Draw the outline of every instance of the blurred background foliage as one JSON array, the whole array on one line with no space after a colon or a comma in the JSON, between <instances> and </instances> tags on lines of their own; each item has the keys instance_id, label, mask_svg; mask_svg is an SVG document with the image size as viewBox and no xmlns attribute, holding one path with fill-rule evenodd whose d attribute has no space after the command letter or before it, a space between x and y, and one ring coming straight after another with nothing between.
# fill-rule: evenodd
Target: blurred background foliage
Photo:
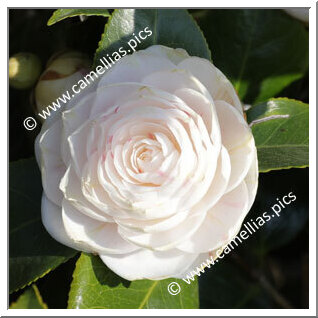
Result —
<instances>
[{"instance_id":1,"label":"blurred background foliage","mask_svg":"<svg viewBox=\"0 0 318 318\"><path fill-rule=\"evenodd\" d=\"M281 212L281 217L270 221L257 232L218 263L206 271L199 279L200 308L308 308L309 228L308 230L309 168L274 171L260 175L258 195L248 218L256 217L266 211L281 197L292 191L298 199ZM83 21L76 17L65 20L50 27L46 24L54 10L30 9L9 9L9 56L19 52L30 52L36 54L41 60L43 66L54 53L62 49L73 49L87 53L92 60L104 28L106 18L99 16L89 17ZM17 90L9 88L9 161L34 157L34 139L40 130L28 131L21 125L25 117L33 115L32 106L32 90ZM24 295L24 302L32 300L32 304L37 308L66 308L69 289L77 256L76 256L36 282L37 288L28 287L10 295L10 304L16 301L27 288L28 293ZM221 28L231 17L231 10L189 10L201 28L208 41L214 63L224 71L235 83L236 79L231 76L236 72L229 64L223 66L224 61L222 57L225 53L235 58L235 53L239 54L239 49L229 52L231 43L225 42L228 31ZM278 96L293 98L308 103L309 96L308 70L306 74L281 91ZM256 96L246 90L243 94L248 102L252 101ZM42 297L42 301L33 299L37 295L37 290ZM257 73L250 76L257 81ZM241 10L243 14L251 14L246 10ZM280 15L285 15L284 11L278 10ZM246 40L242 33L242 41ZM303 30L308 31L305 25ZM249 72L253 72L252 66Z\"/></svg>"}]
</instances>

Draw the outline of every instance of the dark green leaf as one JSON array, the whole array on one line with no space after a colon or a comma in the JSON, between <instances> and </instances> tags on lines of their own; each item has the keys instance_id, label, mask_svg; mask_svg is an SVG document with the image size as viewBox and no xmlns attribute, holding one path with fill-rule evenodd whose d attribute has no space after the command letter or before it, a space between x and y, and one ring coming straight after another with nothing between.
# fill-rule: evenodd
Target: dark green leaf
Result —
<instances>
[{"instance_id":1,"label":"dark green leaf","mask_svg":"<svg viewBox=\"0 0 318 318\"><path fill-rule=\"evenodd\" d=\"M252 127L252 131L254 136L257 148L260 172L266 172L272 170L285 169L295 167L304 167L308 166L309 160L309 109L308 105L301 102L284 98L278 98L254 106L246 112L248 121Z\"/></svg>"},{"instance_id":2,"label":"dark green leaf","mask_svg":"<svg viewBox=\"0 0 318 318\"><path fill-rule=\"evenodd\" d=\"M59 9L53 12L53 14L47 23L48 27L64 19L71 17L83 15L86 16L100 16L109 17L110 15L107 9Z\"/></svg>"},{"instance_id":3,"label":"dark green leaf","mask_svg":"<svg viewBox=\"0 0 318 318\"><path fill-rule=\"evenodd\" d=\"M257 281L254 281L249 277L238 267L233 265L233 261L230 259L230 255L226 255L224 259L220 259L218 263L214 265L199 277L200 303L200 309L223 309L254 308L272 308L273 303Z\"/></svg>"},{"instance_id":4,"label":"dark green leaf","mask_svg":"<svg viewBox=\"0 0 318 318\"><path fill-rule=\"evenodd\" d=\"M40 172L34 158L10 163L9 180L9 266L9 288L11 292L23 287L43 276L59 265L75 255L76 251L58 243L49 235L43 226L41 220L41 203L42 189Z\"/></svg>"},{"instance_id":5,"label":"dark green leaf","mask_svg":"<svg viewBox=\"0 0 318 318\"><path fill-rule=\"evenodd\" d=\"M150 309L171 308L177 308L181 309L186 308L198 308L198 287L196 281L189 284L179 279L169 279L158 281L146 280L142 280L130 282L116 275L105 266L98 256L94 256L83 253L77 262L73 276L73 280L69 296L68 308L94 308L117 309L132 308L137 309L146 308ZM177 282L181 288L181 292L176 295L169 294L167 288L170 282Z\"/></svg>"},{"instance_id":6,"label":"dark green leaf","mask_svg":"<svg viewBox=\"0 0 318 318\"><path fill-rule=\"evenodd\" d=\"M269 10L259 9L215 9L205 11L198 15L197 20L205 35L211 49L215 65L229 77L244 102L249 103L261 102L278 95L283 88L303 76L308 68L308 32L302 23L278 9Z\"/></svg>"},{"instance_id":7,"label":"dark green leaf","mask_svg":"<svg viewBox=\"0 0 318 318\"><path fill-rule=\"evenodd\" d=\"M118 51L122 47L129 50L128 41L134 39L134 35L138 36L139 32L147 27L152 31L152 35L143 40L138 45L137 49L144 49L152 45L158 44L168 46L174 48L184 48L190 55L199 56L210 60L211 55L205 39L201 31L193 19L186 10L176 9L119 9L114 11L111 17L105 27L105 30L95 55L95 65L99 64L99 59Z\"/></svg>"},{"instance_id":8,"label":"dark green leaf","mask_svg":"<svg viewBox=\"0 0 318 318\"><path fill-rule=\"evenodd\" d=\"M19 297L17 301L11 304L10 309L47 309L47 306L43 301L38 289L34 283L31 287L26 288L26 289L23 294Z\"/></svg>"}]
</instances>

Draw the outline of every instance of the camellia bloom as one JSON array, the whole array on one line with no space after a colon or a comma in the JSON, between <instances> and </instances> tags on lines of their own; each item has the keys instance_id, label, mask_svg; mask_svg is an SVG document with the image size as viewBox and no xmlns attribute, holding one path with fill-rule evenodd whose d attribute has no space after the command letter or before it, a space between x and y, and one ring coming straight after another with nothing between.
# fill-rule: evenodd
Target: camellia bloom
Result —
<instances>
[{"instance_id":1,"label":"camellia bloom","mask_svg":"<svg viewBox=\"0 0 318 318\"><path fill-rule=\"evenodd\" d=\"M57 241L79 250L98 254L106 265L117 274L129 280L144 279L161 279L169 277L181 277L235 237L254 200L258 182L257 155L253 136L243 116L242 106L232 85L220 71L207 60L197 57L190 57L185 50L156 45L122 58L100 78L69 102L61 113L56 113L46 120L36 141L36 156L41 169L44 191L42 201L42 221L47 230Z\"/></svg>"}]
</instances>

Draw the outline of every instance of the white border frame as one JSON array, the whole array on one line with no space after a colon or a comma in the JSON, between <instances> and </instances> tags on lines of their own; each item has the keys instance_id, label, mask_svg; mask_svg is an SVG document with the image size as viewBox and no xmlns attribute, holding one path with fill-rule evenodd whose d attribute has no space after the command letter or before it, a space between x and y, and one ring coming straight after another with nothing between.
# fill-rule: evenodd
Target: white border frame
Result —
<instances>
[{"instance_id":1,"label":"white border frame","mask_svg":"<svg viewBox=\"0 0 318 318\"><path fill-rule=\"evenodd\" d=\"M31 0L27 2L20 0L5 1L1 6L0 26L1 38L4 43L8 33L8 8L18 7L23 8L37 7L42 8L56 8L79 7L80 3L84 7L103 7L106 3L108 8L147 7L151 4L152 7L174 7L180 5L185 8L209 7L213 4L213 8L222 7L243 8L241 7L259 8L310 7L309 58L310 66L309 70L310 108L310 138L309 143L310 147L309 208L309 229L309 309L221 309L166 309L162 310L158 309L141 310L137 309L117 309L99 310L87 309L79 310L73 309L29 310L7 309L8 287L6 283L7 279L8 262L3 260L1 264L1 278L2 284L0 288L0 316L58 316L62 315L69 316L118 316L122 315L137 316L158 316L162 315L185 316L206 316L210 315L217 316L305 316L316 316L316 91L317 87L316 82L316 19L317 5L315 1L275 0L260 1L242 0L238 2L225 0L209 1L198 0L194 1L185 0L173 3L169 0L154 1L148 2L140 0L132 2L125 0L121 1L100 1L92 0L88 2L81 2L77 0L64 0L46 1L44 7L44 2L39 0ZM0 234L1 248L2 255L8 255L7 239L8 235L8 222L6 213L8 209L7 186L7 180L8 151L7 157L1 156L0 160L2 169L0 199L2 203L2 218ZM8 46L6 50L1 50L1 73L3 77L1 88L2 96L8 96L7 70L8 66ZM3 150L8 148L8 124L3 118L3 122L0 126L0 132Z\"/></svg>"}]
</instances>

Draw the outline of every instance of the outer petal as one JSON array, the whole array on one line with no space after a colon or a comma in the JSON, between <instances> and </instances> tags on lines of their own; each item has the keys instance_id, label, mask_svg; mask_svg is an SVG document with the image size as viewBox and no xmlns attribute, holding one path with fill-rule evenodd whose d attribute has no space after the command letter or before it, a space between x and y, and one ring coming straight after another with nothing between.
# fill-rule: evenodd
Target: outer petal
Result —
<instances>
[{"instance_id":1,"label":"outer petal","mask_svg":"<svg viewBox=\"0 0 318 318\"><path fill-rule=\"evenodd\" d=\"M214 262L218 257L219 250L221 250L221 247L220 249L211 251L199 254L198 256L195 260L185 271L181 273L177 276L175 276L176 278L187 279L191 281L195 276L192 275L197 275L197 272L203 269L203 271L206 267L211 268L212 265L213 267L212 258Z\"/></svg>"},{"instance_id":2,"label":"outer petal","mask_svg":"<svg viewBox=\"0 0 318 318\"><path fill-rule=\"evenodd\" d=\"M91 130L95 129L96 122L90 121L91 122L86 122L76 130L67 138L69 148L71 157L71 165L73 165L76 172L79 177L81 177L82 172L87 161L88 160L87 155L87 141L90 134Z\"/></svg>"},{"instance_id":3,"label":"outer petal","mask_svg":"<svg viewBox=\"0 0 318 318\"><path fill-rule=\"evenodd\" d=\"M227 190L230 191L243 181L247 174L250 168L254 158L255 146L254 139L250 129L241 114L227 103L223 101L216 101L215 104L217 111L221 129L222 143L228 151L231 161L231 175Z\"/></svg>"},{"instance_id":4,"label":"outer petal","mask_svg":"<svg viewBox=\"0 0 318 318\"><path fill-rule=\"evenodd\" d=\"M177 278L184 279L182 278L189 279L191 280L191 276L192 278L191 271L192 273L198 269L196 268L201 268L203 262L207 263L207 261L210 257L209 253L207 251L206 253L202 253L198 255L194 262L190 264L188 268L187 268L182 272L181 272L176 276L173 277Z\"/></svg>"},{"instance_id":5,"label":"outer petal","mask_svg":"<svg viewBox=\"0 0 318 318\"><path fill-rule=\"evenodd\" d=\"M119 227L119 232L124 238L137 245L143 247L158 251L165 251L169 250L173 248L179 243L189 238L200 226L205 218L205 211L195 211L190 215L182 222L175 227L169 230L161 232L155 233L143 233L138 231L133 231L122 226Z\"/></svg>"},{"instance_id":6,"label":"outer petal","mask_svg":"<svg viewBox=\"0 0 318 318\"><path fill-rule=\"evenodd\" d=\"M249 198L248 209L249 210L253 204L256 194L258 186L258 174L259 176L258 168L257 151L255 147L254 153L254 157L252 163L252 164L248 173L244 180L248 189Z\"/></svg>"},{"instance_id":7,"label":"outer petal","mask_svg":"<svg viewBox=\"0 0 318 318\"><path fill-rule=\"evenodd\" d=\"M96 94L94 93L90 93L83 97L75 106L70 109L63 112L62 117L63 129L62 134L61 151L62 157L65 165L68 165L71 157L69 146L67 140L67 138L83 124L89 117L90 111L95 102Z\"/></svg>"},{"instance_id":8,"label":"outer petal","mask_svg":"<svg viewBox=\"0 0 318 318\"><path fill-rule=\"evenodd\" d=\"M178 245L177 248L188 253L200 253L207 252L222 246L226 242L235 234L240 227L248 211L248 190L244 182L236 188L222 197L218 203L213 208L209 210L204 221L193 236L189 239Z\"/></svg>"},{"instance_id":9,"label":"outer petal","mask_svg":"<svg viewBox=\"0 0 318 318\"><path fill-rule=\"evenodd\" d=\"M105 86L101 86L97 89L96 94L96 100L93 106L90 110L90 119L95 119L102 115L110 115L108 111L115 105L119 105L130 100L134 97L138 95L142 89L145 89L145 85L141 83L123 82L121 83L113 84ZM125 94L122 93L125 92Z\"/></svg>"},{"instance_id":10,"label":"outer petal","mask_svg":"<svg viewBox=\"0 0 318 318\"><path fill-rule=\"evenodd\" d=\"M117 230L117 226L115 223L101 222L91 218L79 212L67 201L63 199L62 214L63 222L67 233L74 241L95 252L100 253L114 253L118 254L127 253L137 250L139 248L122 239Z\"/></svg>"},{"instance_id":11,"label":"outer petal","mask_svg":"<svg viewBox=\"0 0 318 318\"><path fill-rule=\"evenodd\" d=\"M81 182L71 165L67 170L61 181L60 185L60 189L64 192L64 199L68 200L76 209L88 216L99 221L106 222L114 222L112 217L108 216L105 212L103 212L88 201L84 196L82 192L81 186Z\"/></svg>"},{"instance_id":12,"label":"outer petal","mask_svg":"<svg viewBox=\"0 0 318 318\"><path fill-rule=\"evenodd\" d=\"M143 78L142 83L155 87L170 93L174 93L176 90L184 88L189 88L197 91L206 96L211 97L206 87L195 77L188 71L186 70L174 68L174 69L167 70L155 72L148 75Z\"/></svg>"},{"instance_id":13,"label":"outer petal","mask_svg":"<svg viewBox=\"0 0 318 318\"><path fill-rule=\"evenodd\" d=\"M44 226L50 235L57 241L69 247L73 248L77 250L88 252L92 252L91 248L87 248L82 245L75 242L67 235L62 219L62 212L60 207L56 205L47 198L45 194L43 194L42 199L41 213L42 217L42 222Z\"/></svg>"},{"instance_id":14,"label":"outer petal","mask_svg":"<svg viewBox=\"0 0 318 318\"><path fill-rule=\"evenodd\" d=\"M198 254L192 254L184 253L174 249L164 252L156 252L146 249L142 249L132 253L121 255L100 255L103 262L113 271L120 276L128 280L148 279L157 280L164 279L170 277L174 277L187 268L196 258Z\"/></svg>"},{"instance_id":15,"label":"outer petal","mask_svg":"<svg viewBox=\"0 0 318 318\"><path fill-rule=\"evenodd\" d=\"M99 87L108 85L110 84L126 82L140 82L143 77L148 74L158 71L174 68L175 66L170 60L164 57L148 54L144 51L138 51L132 55L128 55L120 59L102 78L99 83Z\"/></svg>"},{"instance_id":16,"label":"outer petal","mask_svg":"<svg viewBox=\"0 0 318 318\"><path fill-rule=\"evenodd\" d=\"M181 48L173 49L165 46L159 45L154 45L149 47L144 51L146 52L154 55L168 58L170 61L176 65L182 61L183 60L189 57L188 53L183 49Z\"/></svg>"},{"instance_id":17,"label":"outer petal","mask_svg":"<svg viewBox=\"0 0 318 318\"><path fill-rule=\"evenodd\" d=\"M39 163L42 175L42 182L44 190L48 198L57 205L61 205L63 195L59 188L59 184L61 179L66 171L66 167L61 159L60 151L61 127L61 121L57 121L37 139L36 143L38 143L37 150L38 155L40 163Z\"/></svg>"},{"instance_id":18,"label":"outer petal","mask_svg":"<svg viewBox=\"0 0 318 318\"><path fill-rule=\"evenodd\" d=\"M224 146L222 147L220 155L218 161L216 173L208 191L204 197L194 208L198 210L202 210L203 211L208 210L213 207L225 192L227 188L231 173L231 169L230 158L228 153Z\"/></svg>"},{"instance_id":19,"label":"outer petal","mask_svg":"<svg viewBox=\"0 0 318 318\"><path fill-rule=\"evenodd\" d=\"M211 95L214 100L223 100L234 106L240 113L243 113L242 106L233 86L220 70L219 70L211 63L207 60L202 58L196 57L189 57L178 64L178 68L185 69L189 71L207 88Z\"/></svg>"}]
</instances>

